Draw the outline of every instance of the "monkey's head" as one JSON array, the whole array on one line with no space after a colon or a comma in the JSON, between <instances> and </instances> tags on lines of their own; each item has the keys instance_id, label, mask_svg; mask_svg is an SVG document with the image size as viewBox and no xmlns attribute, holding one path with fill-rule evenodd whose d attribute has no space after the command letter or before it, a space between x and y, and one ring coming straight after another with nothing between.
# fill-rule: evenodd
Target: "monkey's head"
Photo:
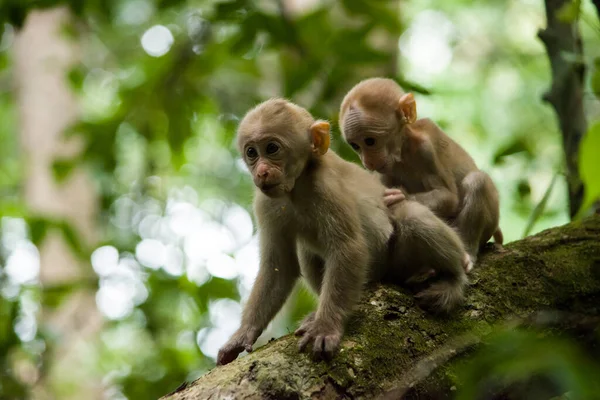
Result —
<instances>
[{"instance_id":1,"label":"monkey's head","mask_svg":"<svg viewBox=\"0 0 600 400\"><path fill-rule=\"evenodd\" d=\"M329 147L329 138L330 124L324 121L315 121L308 111L286 100L276 98L265 101L248 112L239 124L237 135L237 144L244 161L252 175L254 184L266 195L270 197L280 197L292 191L297 180L303 172L309 161L326 153Z\"/></svg>"},{"instance_id":2,"label":"monkey's head","mask_svg":"<svg viewBox=\"0 0 600 400\"><path fill-rule=\"evenodd\" d=\"M339 122L343 138L359 155L362 163L367 169L385 173L395 160L399 162L404 138L402 131L405 125L414 122L416 118L416 104L412 93L405 93L394 80L382 78L370 78L359 83L348 92L341 105Z\"/></svg>"}]
</instances>

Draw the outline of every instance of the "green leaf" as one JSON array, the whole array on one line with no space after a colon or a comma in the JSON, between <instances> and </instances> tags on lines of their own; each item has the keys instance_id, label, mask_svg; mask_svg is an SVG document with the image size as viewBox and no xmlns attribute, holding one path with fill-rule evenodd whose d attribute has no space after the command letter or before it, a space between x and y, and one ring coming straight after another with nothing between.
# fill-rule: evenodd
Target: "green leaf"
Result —
<instances>
[{"instance_id":1,"label":"green leaf","mask_svg":"<svg viewBox=\"0 0 600 400\"><path fill-rule=\"evenodd\" d=\"M579 18L580 12L581 0L575 0L572 2L566 3L562 5L560 9L556 11L556 18L561 22L569 24L575 22Z\"/></svg>"},{"instance_id":2,"label":"green leaf","mask_svg":"<svg viewBox=\"0 0 600 400\"><path fill-rule=\"evenodd\" d=\"M526 179L520 179L517 184L517 192L521 201L530 196L531 192L531 187L528 180Z\"/></svg>"},{"instance_id":3,"label":"green leaf","mask_svg":"<svg viewBox=\"0 0 600 400\"><path fill-rule=\"evenodd\" d=\"M224 21L239 20L248 10L248 8L252 8L250 0L235 0L233 1L223 1L218 3L215 7L215 13L213 19L215 20Z\"/></svg>"},{"instance_id":4,"label":"green leaf","mask_svg":"<svg viewBox=\"0 0 600 400\"><path fill-rule=\"evenodd\" d=\"M77 164L77 159L60 159L54 161L52 165L53 176L57 182L63 182L73 170Z\"/></svg>"},{"instance_id":5,"label":"green leaf","mask_svg":"<svg viewBox=\"0 0 600 400\"><path fill-rule=\"evenodd\" d=\"M77 91L81 90L84 80L86 76L85 71L83 65L74 65L68 73L67 77L71 87Z\"/></svg>"},{"instance_id":6,"label":"green leaf","mask_svg":"<svg viewBox=\"0 0 600 400\"><path fill-rule=\"evenodd\" d=\"M85 249L85 247L80 239L80 236L71 224L65 221L63 221L55 225L61 232L66 243L77 256L83 259L87 259L88 255Z\"/></svg>"},{"instance_id":7,"label":"green leaf","mask_svg":"<svg viewBox=\"0 0 600 400\"><path fill-rule=\"evenodd\" d=\"M576 219L580 218L589 208L594 202L600 198L600 163L598 160L598 152L600 149L600 121L596 121L589 129L582 141L580 146L579 165L579 170L582 181L584 185L584 198L583 203L575 218Z\"/></svg>"},{"instance_id":8,"label":"green leaf","mask_svg":"<svg viewBox=\"0 0 600 400\"><path fill-rule=\"evenodd\" d=\"M493 164L496 165L501 164L503 160L502 159L507 156L512 155L519 153L523 153L527 159L531 159L534 157L534 153L528 140L524 137L517 137L507 144L499 148L495 153L493 159Z\"/></svg>"},{"instance_id":9,"label":"green leaf","mask_svg":"<svg viewBox=\"0 0 600 400\"><path fill-rule=\"evenodd\" d=\"M31 235L31 239L33 243L37 246L39 246L46 235L50 224L45 218L34 217L29 220L29 226Z\"/></svg>"},{"instance_id":10,"label":"green leaf","mask_svg":"<svg viewBox=\"0 0 600 400\"><path fill-rule=\"evenodd\" d=\"M70 223L66 221L52 219L41 216L34 216L29 219L29 227L30 229L32 242L37 246L42 242L49 230L54 229L59 231L62 235L67 244L76 255L84 259L87 259L89 255L83 243L80 239L80 236Z\"/></svg>"},{"instance_id":11,"label":"green leaf","mask_svg":"<svg viewBox=\"0 0 600 400\"><path fill-rule=\"evenodd\" d=\"M401 28L400 20L396 14L394 13L392 8L385 4L374 2L369 2L362 0L342 0L342 4L346 10L351 15L356 15L362 17L368 16L380 26L384 27L390 32L395 33L399 33Z\"/></svg>"},{"instance_id":12,"label":"green leaf","mask_svg":"<svg viewBox=\"0 0 600 400\"><path fill-rule=\"evenodd\" d=\"M42 303L44 307L55 308L59 306L70 294L80 289L86 288L93 289L97 289L98 285L97 279L87 279L68 283L44 286L42 292Z\"/></svg>"},{"instance_id":13,"label":"green leaf","mask_svg":"<svg viewBox=\"0 0 600 400\"><path fill-rule=\"evenodd\" d=\"M8 300L0 296L0 354L5 354L12 345L18 343L18 338L15 333L13 328L13 324L18 314L18 302Z\"/></svg>"},{"instance_id":14,"label":"green leaf","mask_svg":"<svg viewBox=\"0 0 600 400\"><path fill-rule=\"evenodd\" d=\"M430 89L417 83L400 76L393 79L406 91L409 91L425 95L432 95L433 91Z\"/></svg>"}]
</instances>

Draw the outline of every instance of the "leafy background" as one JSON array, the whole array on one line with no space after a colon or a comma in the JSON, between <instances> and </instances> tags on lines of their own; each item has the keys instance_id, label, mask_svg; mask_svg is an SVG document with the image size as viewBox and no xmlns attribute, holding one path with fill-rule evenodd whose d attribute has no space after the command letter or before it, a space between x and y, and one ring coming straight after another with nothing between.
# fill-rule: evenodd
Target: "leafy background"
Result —
<instances>
[{"instance_id":1,"label":"leafy background","mask_svg":"<svg viewBox=\"0 0 600 400\"><path fill-rule=\"evenodd\" d=\"M79 398L93 388L95 398L155 398L212 369L217 349L238 325L241 309L257 270L256 236L250 209L253 188L233 145L236 123L248 108L271 96L286 96L333 123L333 148L349 160L358 161L348 146L342 144L337 127L337 112L343 95L360 79L378 74L392 77L416 94L419 114L434 119L473 156L479 166L491 174L501 195L501 225L507 242L569 221L561 139L553 109L541 100L551 81L548 59L537 33L546 23L543 1L525 1L387 1L331 0L279 1L157 0L33 1L5 0L0 3L0 367L0 398L26 398L37 391L48 398ZM52 169L57 182L67 181L74 168L84 167L95 183L100 206L97 226L101 241L88 249L70 224L53 215L40 215L25 206L23 186L28 164L20 149L13 46L15 37L31 10L66 5L74 17L63 29L64 39L79 43L80 61L65 75L82 111L78 122L64 134L84 138L84 150L75 158L56 158ZM586 185L587 207L600 195L599 164L593 159L600 145L600 88L600 25L592 3L574 2L581 12L579 21L588 71L584 99L590 127L581 149L581 173ZM77 356L67 367L52 364L60 338L40 316L63 305L76 290L92 291L103 322L93 339L77 345ZM87 270L86 278L59 285L41 285L38 247L52 230L58 230ZM300 286L258 344L293 330L297 320L315 305L310 293ZM571 343L558 346L549 339L536 347L557 351L555 368L584 377L588 361ZM512 354L505 343L532 340L524 332L514 339L499 336L495 343L507 352L497 356L521 366L538 359L544 350ZM467 382L479 379L475 372L483 365L506 365L484 354L464 369ZM508 366L518 377L536 370ZM570 382L584 388L586 379Z\"/></svg>"}]
</instances>

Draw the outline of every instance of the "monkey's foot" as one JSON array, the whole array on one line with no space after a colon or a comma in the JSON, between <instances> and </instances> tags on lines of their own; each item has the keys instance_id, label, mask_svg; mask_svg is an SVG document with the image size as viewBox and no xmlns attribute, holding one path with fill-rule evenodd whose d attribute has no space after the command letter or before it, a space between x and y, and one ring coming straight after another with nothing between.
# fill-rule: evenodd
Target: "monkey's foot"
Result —
<instances>
[{"instance_id":1,"label":"monkey's foot","mask_svg":"<svg viewBox=\"0 0 600 400\"><path fill-rule=\"evenodd\" d=\"M486 253L491 251L503 253L507 251L502 244L501 244L494 242L486 242L481 249L482 252L486 252Z\"/></svg>"},{"instance_id":2,"label":"monkey's foot","mask_svg":"<svg viewBox=\"0 0 600 400\"><path fill-rule=\"evenodd\" d=\"M467 253L465 253L463 260L463 267L465 271L465 273L469 273L473 268L474 264L474 261L472 257Z\"/></svg>"},{"instance_id":3,"label":"monkey's foot","mask_svg":"<svg viewBox=\"0 0 600 400\"><path fill-rule=\"evenodd\" d=\"M405 196L403 192L399 189L392 188L390 189L385 189L384 194L384 204L388 207L389 207L402 201L405 200Z\"/></svg>"},{"instance_id":4,"label":"monkey's foot","mask_svg":"<svg viewBox=\"0 0 600 400\"><path fill-rule=\"evenodd\" d=\"M300 340L298 345L299 351L304 351L308 344L312 342L312 351L314 359L330 359L338 348L341 340L342 330L331 328L321 322L314 319L314 315L310 314L307 318L296 332L295 334L303 336ZM307 321L308 317L313 317L312 321Z\"/></svg>"},{"instance_id":5,"label":"monkey's foot","mask_svg":"<svg viewBox=\"0 0 600 400\"><path fill-rule=\"evenodd\" d=\"M494 251L503 253L507 251L502 244L497 243L493 243L493 247Z\"/></svg>"}]
</instances>

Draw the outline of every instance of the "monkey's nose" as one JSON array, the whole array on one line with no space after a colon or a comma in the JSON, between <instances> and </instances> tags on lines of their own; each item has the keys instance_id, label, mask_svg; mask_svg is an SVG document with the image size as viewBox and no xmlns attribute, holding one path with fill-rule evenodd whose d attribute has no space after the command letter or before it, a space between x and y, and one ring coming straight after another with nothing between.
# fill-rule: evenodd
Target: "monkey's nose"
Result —
<instances>
[{"instance_id":1,"label":"monkey's nose","mask_svg":"<svg viewBox=\"0 0 600 400\"><path fill-rule=\"evenodd\" d=\"M257 176L261 178L266 179L269 175L269 170L262 165L260 165L257 169Z\"/></svg>"}]
</instances>

